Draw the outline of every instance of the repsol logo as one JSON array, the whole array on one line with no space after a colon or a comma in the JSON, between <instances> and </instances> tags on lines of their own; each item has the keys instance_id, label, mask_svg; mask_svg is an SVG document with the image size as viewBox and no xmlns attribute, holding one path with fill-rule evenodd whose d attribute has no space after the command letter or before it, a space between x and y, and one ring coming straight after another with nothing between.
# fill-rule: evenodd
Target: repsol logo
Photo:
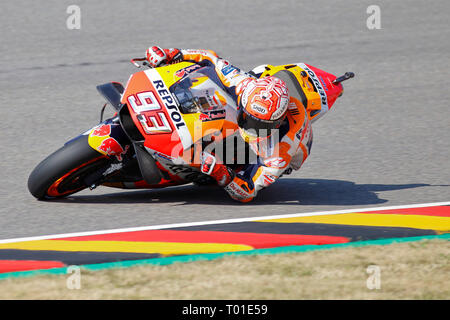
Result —
<instances>
[{"instance_id":1,"label":"repsol logo","mask_svg":"<svg viewBox=\"0 0 450 320\"><path fill-rule=\"evenodd\" d=\"M173 122L177 129L187 126L186 125L178 108L174 101L172 96L162 80L152 80L153 84L164 104Z\"/></svg>"},{"instance_id":2,"label":"repsol logo","mask_svg":"<svg viewBox=\"0 0 450 320\"><path fill-rule=\"evenodd\" d=\"M319 80L316 76L314 72L306 66L302 66L305 71L307 71L317 90L321 98L321 101L322 105L327 106L327 96Z\"/></svg>"}]
</instances>

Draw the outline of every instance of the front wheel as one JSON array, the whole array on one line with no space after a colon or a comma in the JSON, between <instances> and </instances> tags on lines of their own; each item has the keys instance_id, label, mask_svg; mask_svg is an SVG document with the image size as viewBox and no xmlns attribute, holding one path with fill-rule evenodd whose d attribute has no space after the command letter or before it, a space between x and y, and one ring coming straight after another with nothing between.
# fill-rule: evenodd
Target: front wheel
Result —
<instances>
[{"instance_id":1,"label":"front wheel","mask_svg":"<svg viewBox=\"0 0 450 320\"><path fill-rule=\"evenodd\" d=\"M47 199L61 198L82 190L88 187L84 181L86 177L103 167L107 166L111 161L109 158L91 148L88 143L88 136L84 135L65 145L50 155L39 164L35 168L30 175L28 181L28 188L31 194L38 199L42 200Z\"/></svg>"}]
</instances>

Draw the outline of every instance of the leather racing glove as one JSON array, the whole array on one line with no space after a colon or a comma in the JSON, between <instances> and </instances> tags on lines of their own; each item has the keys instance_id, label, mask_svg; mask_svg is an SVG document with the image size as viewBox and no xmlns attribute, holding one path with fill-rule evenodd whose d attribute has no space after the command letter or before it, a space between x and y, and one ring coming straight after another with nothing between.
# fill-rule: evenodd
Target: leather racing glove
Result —
<instances>
[{"instance_id":1,"label":"leather racing glove","mask_svg":"<svg viewBox=\"0 0 450 320\"><path fill-rule=\"evenodd\" d=\"M200 171L205 174L209 175L217 181L218 185L223 187L229 184L233 180L234 176L234 172L225 165L218 162L215 156L207 152L203 151L201 155L201 162Z\"/></svg>"},{"instance_id":2,"label":"leather racing glove","mask_svg":"<svg viewBox=\"0 0 450 320\"><path fill-rule=\"evenodd\" d=\"M180 50L175 48L165 49L158 46L151 46L146 51L146 57L151 67L155 68L163 65L176 63L182 61L182 54Z\"/></svg>"}]
</instances>

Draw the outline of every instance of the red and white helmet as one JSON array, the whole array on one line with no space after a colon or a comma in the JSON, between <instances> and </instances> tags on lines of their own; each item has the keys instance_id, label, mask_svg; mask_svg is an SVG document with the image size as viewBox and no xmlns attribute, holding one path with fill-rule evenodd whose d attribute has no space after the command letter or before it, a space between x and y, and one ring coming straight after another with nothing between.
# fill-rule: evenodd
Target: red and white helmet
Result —
<instances>
[{"instance_id":1,"label":"red and white helmet","mask_svg":"<svg viewBox=\"0 0 450 320\"><path fill-rule=\"evenodd\" d=\"M238 123L241 135L246 142L254 141L259 138L264 138L270 136L272 130L280 127L286 116L289 100L289 96L288 89L284 81L272 76L268 76L260 79L254 79L250 78L243 81L239 89L240 105L240 109L238 117Z\"/></svg>"}]
</instances>

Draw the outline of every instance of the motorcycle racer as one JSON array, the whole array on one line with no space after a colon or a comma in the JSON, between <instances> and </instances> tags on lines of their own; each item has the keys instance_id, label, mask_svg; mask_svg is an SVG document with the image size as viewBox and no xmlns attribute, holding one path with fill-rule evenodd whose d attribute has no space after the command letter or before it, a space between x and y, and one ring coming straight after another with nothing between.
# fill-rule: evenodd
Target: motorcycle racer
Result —
<instances>
[{"instance_id":1,"label":"motorcycle racer","mask_svg":"<svg viewBox=\"0 0 450 320\"><path fill-rule=\"evenodd\" d=\"M290 98L289 92L285 82L275 77L271 76L260 78L261 72L245 72L234 66L211 50L181 49L172 48L166 49L154 46L147 49L146 54L147 60L152 68L183 61L206 64L214 67L215 72L222 85L239 108L237 122L242 139L251 147L259 157L257 163L247 164L239 172L235 172L225 164L221 163L214 155L206 151L202 152L200 171L214 178L219 186L223 187L233 199L243 202L249 202L255 197L258 191L271 185L283 174L288 174L293 170L298 170L309 155L312 142L312 128L305 107L299 100Z\"/></svg>"}]
</instances>

